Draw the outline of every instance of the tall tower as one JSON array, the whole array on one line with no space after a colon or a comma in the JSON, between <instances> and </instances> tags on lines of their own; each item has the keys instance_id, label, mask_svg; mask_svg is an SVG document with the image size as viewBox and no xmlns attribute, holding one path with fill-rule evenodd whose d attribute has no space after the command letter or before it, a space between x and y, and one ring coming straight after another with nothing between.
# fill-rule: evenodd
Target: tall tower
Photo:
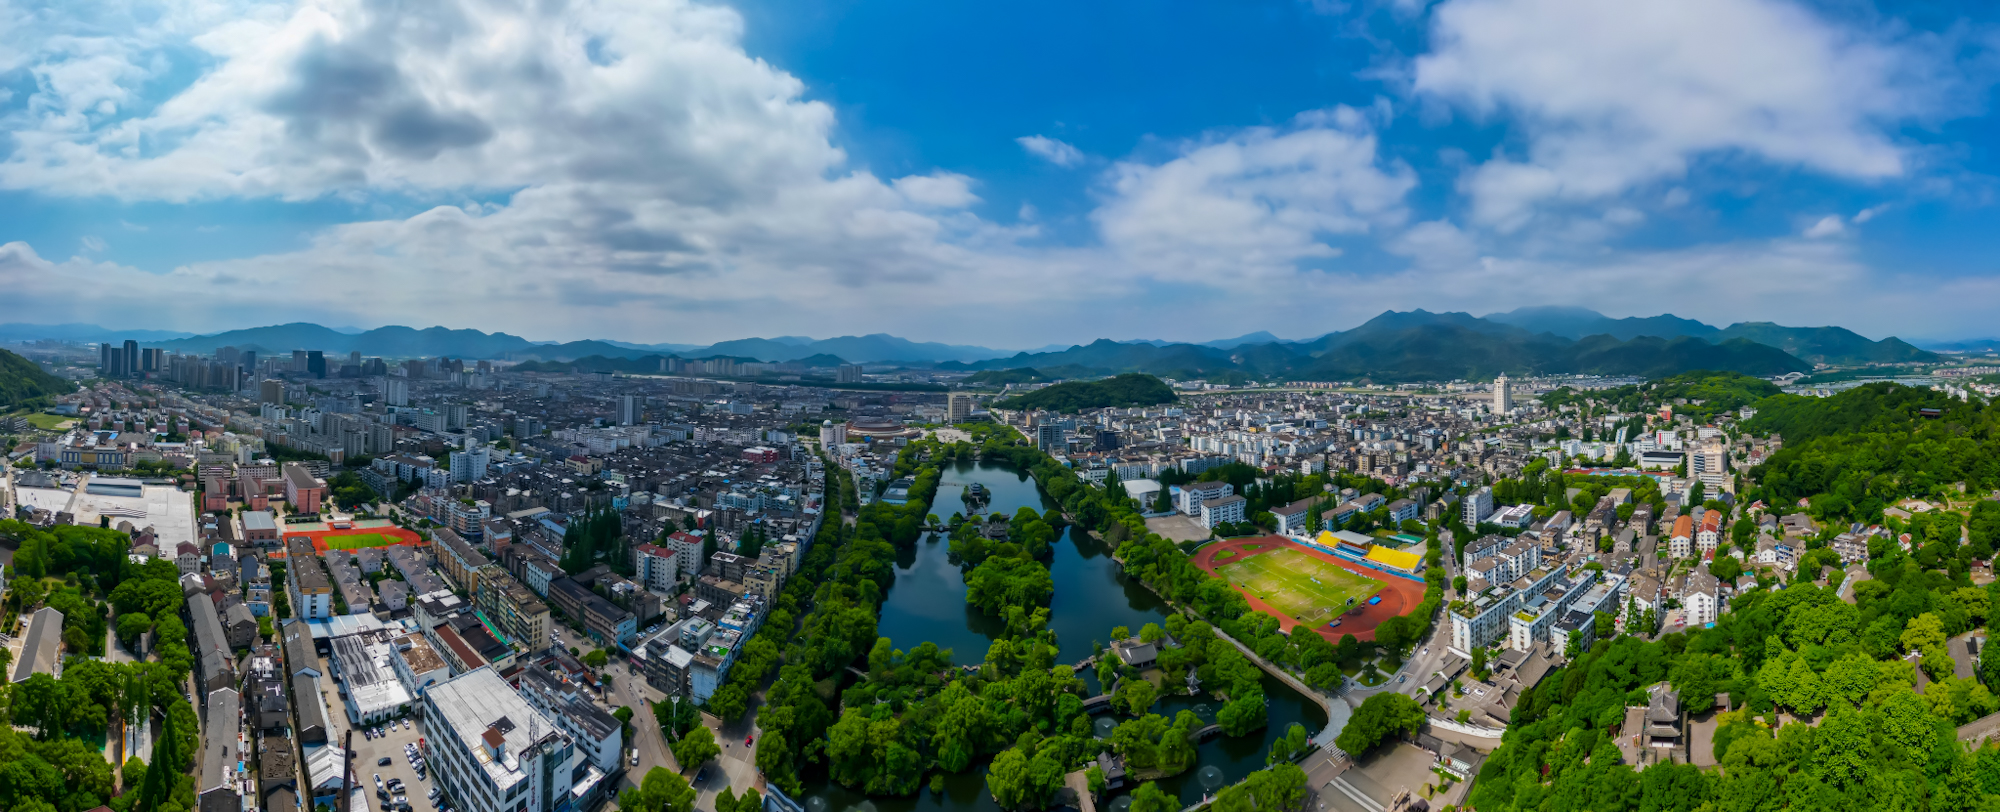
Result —
<instances>
[{"instance_id":1,"label":"tall tower","mask_svg":"<svg viewBox=\"0 0 2000 812\"><path fill-rule=\"evenodd\" d=\"M1493 413L1502 415L1510 413L1512 409L1511 390L1511 384L1503 372L1495 380L1493 386Z\"/></svg>"}]
</instances>

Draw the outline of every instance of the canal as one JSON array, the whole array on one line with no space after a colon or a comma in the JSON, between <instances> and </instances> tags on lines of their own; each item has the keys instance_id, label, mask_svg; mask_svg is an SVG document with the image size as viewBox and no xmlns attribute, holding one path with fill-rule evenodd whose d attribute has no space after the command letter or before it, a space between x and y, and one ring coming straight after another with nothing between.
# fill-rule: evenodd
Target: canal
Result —
<instances>
[{"instance_id":1,"label":"canal","mask_svg":"<svg viewBox=\"0 0 2000 812\"><path fill-rule=\"evenodd\" d=\"M1001 630L1000 623L967 606L961 571L950 559L947 539L931 533L898 557L895 581L882 608L877 632L905 650L927 640L953 651L953 660L964 665L982 662L988 646ZM1093 641L1106 642L1111 628L1123 625L1135 632L1147 622L1163 623L1168 607L1146 587L1126 577L1100 542L1065 529L1056 541L1050 566L1054 587L1050 625L1059 643L1058 662L1073 663L1090 655ZM1322 706L1267 674L1263 680L1270 724L1260 732L1240 738L1217 737L1197 745L1197 763L1194 769L1159 781L1160 787L1187 804L1262 767L1271 743L1295 722L1316 734L1327 722ZM942 794L925 787L913 796L871 798L833 783L821 773L808 777L802 803L813 812L1001 812L986 790L984 764L961 774L946 775ZM1027 474L1000 463L961 461L945 469L930 512L944 518L964 510L961 495L973 481L982 484L993 495L985 512L1011 515L1022 505L1041 511L1054 507ZM1152 710L1170 718L1185 708L1212 724L1219 701L1205 695L1163 697ZM1135 785L1109 792L1104 800L1116 812L1122 812ZM1098 688L1093 674L1081 674L1094 691ZM1099 717L1102 732L1114 717Z\"/></svg>"}]
</instances>

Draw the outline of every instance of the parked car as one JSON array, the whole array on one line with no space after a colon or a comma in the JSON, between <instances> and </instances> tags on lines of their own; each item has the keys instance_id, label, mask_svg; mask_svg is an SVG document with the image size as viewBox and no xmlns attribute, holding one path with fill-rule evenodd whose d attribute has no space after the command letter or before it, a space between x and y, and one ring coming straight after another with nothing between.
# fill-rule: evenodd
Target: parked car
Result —
<instances>
[{"instance_id":1,"label":"parked car","mask_svg":"<svg viewBox=\"0 0 2000 812\"><path fill-rule=\"evenodd\" d=\"M392 763L392 758L384 756L378 759L377 766L390 766Z\"/></svg>"},{"instance_id":2,"label":"parked car","mask_svg":"<svg viewBox=\"0 0 2000 812\"><path fill-rule=\"evenodd\" d=\"M379 774L373 774L374 782L379 790L383 785L383 780Z\"/></svg>"}]
</instances>

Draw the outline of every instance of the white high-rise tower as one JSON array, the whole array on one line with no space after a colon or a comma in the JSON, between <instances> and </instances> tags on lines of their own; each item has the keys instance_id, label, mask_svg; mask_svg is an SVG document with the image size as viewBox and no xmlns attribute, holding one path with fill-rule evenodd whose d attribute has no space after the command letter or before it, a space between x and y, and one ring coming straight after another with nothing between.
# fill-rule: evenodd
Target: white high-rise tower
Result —
<instances>
[{"instance_id":1,"label":"white high-rise tower","mask_svg":"<svg viewBox=\"0 0 2000 812\"><path fill-rule=\"evenodd\" d=\"M1509 380L1503 373L1496 378L1493 385L1493 413L1502 415L1510 413L1512 408L1511 387Z\"/></svg>"}]
</instances>

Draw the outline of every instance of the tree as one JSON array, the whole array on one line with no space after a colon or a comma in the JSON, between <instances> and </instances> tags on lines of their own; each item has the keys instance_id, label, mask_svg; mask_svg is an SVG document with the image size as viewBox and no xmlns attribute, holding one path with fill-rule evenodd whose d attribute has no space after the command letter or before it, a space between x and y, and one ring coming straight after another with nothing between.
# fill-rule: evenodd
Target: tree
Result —
<instances>
[{"instance_id":1,"label":"tree","mask_svg":"<svg viewBox=\"0 0 2000 812\"><path fill-rule=\"evenodd\" d=\"M620 793L618 800L620 810L638 810L642 812L692 812L696 795L694 790L682 776L659 767L654 767L648 771L638 789L628 789Z\"/></svg>"},{"instance_id":2,"label":"tree","mask_svg":"<svg viewBox=\"0 0 2000 812\"><path fill-rule=\"evenodd\" d=\"M1150 622L1143 625L1139 635L1142 642L1147 643L1159 643L1166 639L1166 633L1159 625Z\"/></svg>"},{"instance_id":3,"label":"tree","mask_svg":"<svg viewBox=\"0 0 2000 812\"><path fill-rule=\"evenodd\" d=\"M1905 651L1919 651L1934 647L1941 647L1947 637L1942 621L1935 612L1926 612L1911 619L1898 639Z\"/></svg>"},{"instance_id":4,"label":"tree","mask_svg":"<svg viewBox=\"0 0 2000 812\"><path fill-rule=\"evenodd\" d=\"M1031 757L1018 746L1003 751L994 758L989 768L987 783L994 800L1004 809L1043 809L1062 781L1061 765L1054 762L1050 754L1041 754Z\"/></svg>"},{"instance_id":5,"label":"tree","mask_svg":"<svg viewBox=\"0 0 2000 812\"><path fill-rule=\"evenodd\" d=\"M1168 795L1153 782L1145 782L1132 794L1133 801L1129 808L1129 812L1176 812L1182 807L1178 800Z\"/></svg>"},{"instance_id":6,"label":"tree","mask_svg":"<svg viewBox=\"0 0 2000 812\"><path fill-rule=\"evenodd\" d=\"M152 619L144 613L135 612L120 615L116 627L118 636L121 642L128 647L135 645L140 636L152 628Z\"/></svg>"},{"instance_id":7,"label":"tree","mask_svg":"<svg viewBox=\"0 0 2000 812\"><path fill-rule=\"evenodd\" d=\"M1426 716L1420 705L1406 695L1390 692L1370 695L1354 713L1338 735L1334 744L1347 753L1358 756L1367 751L1392 734L1412 734L1423 725Z\"/></svg>"},{"instance_id":8,"label":"tree","mask_svg":"<svg viewBox=\"0 0 2000 812\"><path fill-rule=\"evenodd\" d=\"M1127 712L1135 716L1143 714L1149 709L1157 698L1158 690L1150 681L1142 678L1134 678L1121 681L1114 699L1125 708Z\"/></svg>"},{"instance_id":9,"label":"tree","mask_svg":"<svg viewBox=\"0 0 2000 812\"><path fill-rule=\"evenodd\" d=\"M1294 723L1287 730L1285 734L1274 741L1266 760L1268 765L1291 761L1310 746L1307 732L1301 724Z\"/></svg>"},{"instance_id":10,"label":"tree","mask_svg":"<svg viewBox=\"0 0 2000 812\"><path fill-rule=\"evenodd\" d=\"M715 740L712 732L705 726L698 725L670 746L683 771L703 764L719 755L721 749Z\"/></svg>"},{"instance_id":11,"label":"tree","mask_svg":"<svg viewBox=\"0 0 2000 812\"><path fill-rule=\"evenodd\" d=\"M609 663L609 657L605 650L601 649L594 649L583 656L582 663L587 666L593 668L603 668Z\"/></svg>"}]
</instances>

